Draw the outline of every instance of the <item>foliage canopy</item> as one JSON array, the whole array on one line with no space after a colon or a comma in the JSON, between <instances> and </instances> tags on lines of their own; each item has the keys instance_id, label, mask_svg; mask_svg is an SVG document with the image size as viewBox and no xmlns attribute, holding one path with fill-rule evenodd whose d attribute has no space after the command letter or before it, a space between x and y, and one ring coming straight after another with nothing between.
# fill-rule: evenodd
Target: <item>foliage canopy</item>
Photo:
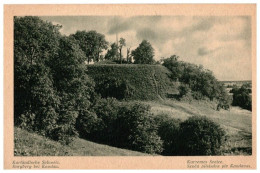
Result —
<instances>
[{"instance_id":1,"label":"foliage canopy","mask_svg":"<svg viewBox=\"0 0 260 173\"><path fill-rule=\"evenodd\" d=\"M147 40L143 40L136 49L131 52L133 53L131 53L134 59L134 63L137 64L153 64L154 62L154 50L151 44Z\"/></svg>"}]
</instances>

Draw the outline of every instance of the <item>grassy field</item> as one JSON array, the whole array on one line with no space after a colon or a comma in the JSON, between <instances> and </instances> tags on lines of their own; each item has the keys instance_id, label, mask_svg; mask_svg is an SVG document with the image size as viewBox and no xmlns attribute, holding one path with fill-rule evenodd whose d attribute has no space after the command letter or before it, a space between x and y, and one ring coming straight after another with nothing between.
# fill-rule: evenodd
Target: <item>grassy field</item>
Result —
<instances>
[{"instance_id":1,"label":"grassy field","mask_svg":"<svg viewBox=\"0 0 260 173\"><path fill-rule=\"evenodd\" d=\"M124 149L121 149L105 145L99 144L78 138L73 141L70 145L66 146L62 145L58 142L50 140L42 136L23 130L19 128L15 128L14 131L15 144L14 155L17 156L74 156L137 156L146 155L148 154L128 150Z\"/></svg>"},{"instance_id":2,"label":"grassy field","mask_svg":"<svg viewBox=\"0 0 260 173\"><path fill-rule=\"evenodd\" d=\"M162 101L157 101L143 102L151 105L151 109L153 114L155 115L163 113L167 114L179 119L184 120L191 116L196 115L200 115L205 116L220 124L223 129L227 132L227 139L226 144L223 148L224 155L247 155L252 153L252 112L242 109L238 107L233 107L228 111L226 110L216 111L216 104L212 102L200 101L194 101L190 103L171 100L164 100Z\"/></svg>"}]
</instances>

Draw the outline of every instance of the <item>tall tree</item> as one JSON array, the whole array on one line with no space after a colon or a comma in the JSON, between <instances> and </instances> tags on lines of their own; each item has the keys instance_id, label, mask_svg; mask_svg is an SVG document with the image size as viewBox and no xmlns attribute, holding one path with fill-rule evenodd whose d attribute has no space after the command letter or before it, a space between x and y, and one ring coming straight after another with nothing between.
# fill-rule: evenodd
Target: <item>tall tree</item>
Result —
<instances>
[{"instance_id":1,"label":"tall tree","mask_svg":"<svg viewBox=\"0 0 260 173\"><path fill-rule=\"evenodd\" d=\"M54 90L51 69L48 64L51 64L51 59L55 59L58 52L60 35L59 30L62 26L52 25L51 23L43 21L37 17L15 17L14 20L14 116L15 124L18 125L24 123L29 126L28 122L29 120L34 123L33 129L39 132L47 133L52 130L57 119L57 113L59 98Z\"/></svg>"},{"instance_id":2,"label":"tall tree","mask_svg":"<svg viewBox=\"0 0 260 173\"><path fill-rule=\"evenodd\" d=\"M84 62L86 58L85 54L80 48L76 41L70 37L62 37L60 40L60 44L58 54L54 61L53 58L52 69L54 85L57 90L57 94L59 95L61 104L59 106L59 117L56 125L55 132L58 134L66 134L70 137L64 136L54 135L54 139L60 140L64 141L68 143L72 139L71 137L76 136L77 132L75 128L76 119L80 114L89 108L90 102L90 98L93 94L93 83L86 74L86 70Z\"/></svg>"},{"instance_id":3,"label":"tall tree","mask_svg":"<svg viewBox=\"0 0 260 173\"><path fill-rule=\"evenodd\" d=\"M92 60L98 62L100 57L100 54L102 51L107 49L108 43L105 39L105 36L102 34L98 33L95 31L87 31L89 32L83 31L77 31L76 33L71 35L71 37L75 38L80 46L80 47L85 53L87 62L89 63Z\"/></svg>"},{"instance_id":4,"label":"tall tree","mask_svg":"<svg viewBox=\"0 0 260 173\"><path fill-rule=\"evenodd\" d=\"M126 42L124 38L120 38L119 42L119 46L120 58L120 62L122 65L122 49L125 45L126 47Z\"/></svg>"},{"instance_id":5,"label":"tall tree","mask_svg":"<svg viewBox=\"0 0 260 173\"><path fill-rule=\"evenodd\" d=\"M132 51L132 55L134 59L134 63L137 64L150 64L154 63L154 58L153 60L154 54L154 50L152 46L147 40L143 40L136 49Z\"/></svg>"}]
</instances>

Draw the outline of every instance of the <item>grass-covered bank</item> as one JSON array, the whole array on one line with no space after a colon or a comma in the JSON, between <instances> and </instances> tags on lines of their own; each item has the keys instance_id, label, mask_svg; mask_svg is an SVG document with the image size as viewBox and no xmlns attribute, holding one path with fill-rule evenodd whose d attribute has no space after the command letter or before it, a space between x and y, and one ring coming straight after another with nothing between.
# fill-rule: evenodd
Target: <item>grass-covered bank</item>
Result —
<instances>
[{"instance_id":1,"label":"grass-covered bank","mask_svg":"<svg viewBox=\"0 0 260 173\"><path fill-rule=\"evenodd\" d=\"M165 98L169 94L173 94L178 92L176 84L170 80L169 75L170 77L171 73L165 66L157 65L125 64L106 64L98 65L87 65L87 73L90 77L94 79L95 83L95 91L100 94L104 97L114 97L118 99L139 100L156 100L160 98Z\"/></svg>"},{"instance_id":2,"label":"grass-covered bank","mask_svg":"<svg viewBox=\"0 0 260 173\"><path fill-rule=\"evenodd\" d=\"M31 132L15 127L14 130L14 139L15 144L14 155L17 156L138 156L147 155L147 154L139 152L123 149L118 148L100 144L89 141L83 139L77 138L69 145L63 145L59 142L48 139L42 136L35 133Z\"/></svg>"},{"instance_id":3,"label":"grass-covered bank","mask_svg":"<svg viewBox=\"0 0 260 173\"><path fill-rule=\"evenodd\" d=\"M190 117L199 115L208 117L221 126L227 133L227 140L222 148L224 152L222 153L225 155L247 155L252 153L252 114L249 110L242 109L239 107L231 107L229 111L227 110L215 111L217 103L206 101L194 101L190 102L171 100L164 100L162 101L152 101L142 102L151 105L151 111L154 115L163 114L167 114L179 119L184 120Z\"/></svg>"}]
</instances>

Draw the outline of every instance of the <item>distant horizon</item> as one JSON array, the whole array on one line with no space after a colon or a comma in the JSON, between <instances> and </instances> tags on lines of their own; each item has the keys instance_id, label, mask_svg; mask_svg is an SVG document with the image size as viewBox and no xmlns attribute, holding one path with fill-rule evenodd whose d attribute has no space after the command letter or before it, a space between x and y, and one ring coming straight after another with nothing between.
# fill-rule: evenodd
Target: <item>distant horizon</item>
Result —
<instances>
[{"instance_id":1,"label":"distant horizon","mask_svg":"<svg viewBox=\"0 0 260 173\"><path fill-rule=\"evenodd\" d=\"M221 82L244 82L251 81L252 83L252 80L224 80L226 81L221 80L223 81L219 80Z\"/></svg>"},{"instance_id":2,"label":"distant horizon","mask_svg":"<svg viewBox=\"0 0 260 173\"><path fill-rule=\"evenodd\" d=\"M123 50L124 57L126 53L126 47L131 47L132 51L145 39L149 41L155 50L155 60L158 60L162 57L169 57L172 55L178 55L181 60L199 65L200 63L206 69L211 70L219 81L237 81L252 80L251 54L252 50L251 45L251 17L247 16L195 16L191 17L185 16L136 16L132 17L116 16L40 16L41 19L52 22L54 24L59 24L63 26L60 31L63 35L69 35L74 33L78 30L84 30L88 31L93 30L105 35L106 40L110 43L116 42L116 34L118 34L118 40L121 36L126 39L126 46Z\"/></svg>"}]
</instances>

